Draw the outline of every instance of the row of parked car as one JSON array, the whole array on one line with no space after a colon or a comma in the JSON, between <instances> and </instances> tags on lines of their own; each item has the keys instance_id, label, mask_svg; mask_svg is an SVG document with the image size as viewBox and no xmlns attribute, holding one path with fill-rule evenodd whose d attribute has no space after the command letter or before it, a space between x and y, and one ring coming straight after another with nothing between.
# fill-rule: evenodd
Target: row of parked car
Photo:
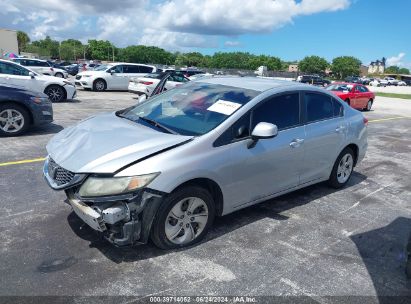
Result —
<instances>
[{"instance_id":1,"label":"row of parked car","mask_svg":"<svg viewBox=\"0 0 411 304\"><path fill-rule=\"evenodd\" d=\"M379 87L392 86L404 86L411 85L411 80L399 80L392 77L377 78L359 77L352 76L346 78L345 81L351 83L355 83Z\"/></svg>"}]
</instances>

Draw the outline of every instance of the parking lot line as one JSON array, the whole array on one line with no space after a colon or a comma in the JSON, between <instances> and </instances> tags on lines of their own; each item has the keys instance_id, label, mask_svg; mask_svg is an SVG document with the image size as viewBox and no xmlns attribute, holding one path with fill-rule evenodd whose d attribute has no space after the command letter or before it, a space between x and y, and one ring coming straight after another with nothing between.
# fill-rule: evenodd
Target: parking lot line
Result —
<instances>
[{"instance_id":1,"label":"parking lot line","mask_svg":"<svg viewBox=\"0 0 411 304\"><path fill-rule=\"evenodd\" d=\"M14 165L30 163L39 162L46 160L45 159L44 157L42 158L31 159L23 160L8 162L0 163L0 167Z\"/></svg>"},{"instance_id":2,"label":"parking lot line","mask_svg":"<svg viewBox=\"0 0 411 304\"><path fill-rule=\"evenodd\" d=\"M391 120L404 119L411 118L409 117L400 116L398 117L385 118L381 119L373 119L368 121L369 123L376 122L388 121Z\"/></svg>"}]
</instances>

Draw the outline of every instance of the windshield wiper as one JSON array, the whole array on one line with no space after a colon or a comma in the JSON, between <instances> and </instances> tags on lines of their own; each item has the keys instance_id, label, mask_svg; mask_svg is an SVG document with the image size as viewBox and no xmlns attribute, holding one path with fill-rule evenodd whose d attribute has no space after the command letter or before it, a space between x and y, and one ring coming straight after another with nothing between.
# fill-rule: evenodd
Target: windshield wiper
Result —
<instances>
[{"instance_id":1,"label":"windshield wiper","mask_svg":"<svg viewBox=\"0 0 411 304\"><path fill-rule=\"evenodd\" d=\"M150 124L167 132L171 134L173 134L178 135L179 133L161 124L154 120L144 117L138 116L138 118Z\"/></svg>"}]
</instances>

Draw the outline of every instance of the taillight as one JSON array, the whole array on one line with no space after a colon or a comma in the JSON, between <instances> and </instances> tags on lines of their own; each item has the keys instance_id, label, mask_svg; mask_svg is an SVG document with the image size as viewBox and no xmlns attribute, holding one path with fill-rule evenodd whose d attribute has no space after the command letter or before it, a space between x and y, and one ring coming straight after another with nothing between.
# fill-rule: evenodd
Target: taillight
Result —
<instances>
[{"instance_id":1,"label":"taillight","mask_svg":"<svg viewBox=\"0 0 411 304\"><path fill-rule=\"evenodd\" d=\"M366 125L367 127L369 120L368 119L364 117L363 119L364 125Z\"/></svg>"},{"instance_id":2,"label":"taillight","mask_svg":"<svg viewBox=\"0 0 411 304\"><path fill-rule=\"evenodd\" d=\"M149 85L153 84L153 82L145 81L140 81L138 82L145 85Z\"/></svg>"}]
</instances>

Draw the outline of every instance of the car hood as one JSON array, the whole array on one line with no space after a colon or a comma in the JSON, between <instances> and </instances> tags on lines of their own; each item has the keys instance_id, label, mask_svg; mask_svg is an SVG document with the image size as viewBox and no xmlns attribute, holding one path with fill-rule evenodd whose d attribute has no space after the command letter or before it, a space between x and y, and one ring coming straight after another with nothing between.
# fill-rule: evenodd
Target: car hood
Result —
<instances>
[{"instance_id":1,"label":"car hood","mask_svg":"<svg viewBox=\"0 0 411 304\"><path fill-rule=\"evenodd\" d=\"M145 126L117 116L114 112L100 115L85 120L74 126L65 129L53 137L47 145L47 151L52 159L60 166L75 173L98 173L111 174L128 165L141 159L183 143L190 140L193 136L186 136L163 133Z\"/></svg>"},{"instance_id":2,"label":"car hood","mask_svg":"<svg viewBox=\"0 0 411 304\"><path fill-rule=\"evenodd\" d=\"M46 75L41 74L37 74L35 78L39 80L42 80L48 82L52 82L57 83L61 85L65 85L64 80L66 80L58 77Z\"/></svg>"}]
</instances>

